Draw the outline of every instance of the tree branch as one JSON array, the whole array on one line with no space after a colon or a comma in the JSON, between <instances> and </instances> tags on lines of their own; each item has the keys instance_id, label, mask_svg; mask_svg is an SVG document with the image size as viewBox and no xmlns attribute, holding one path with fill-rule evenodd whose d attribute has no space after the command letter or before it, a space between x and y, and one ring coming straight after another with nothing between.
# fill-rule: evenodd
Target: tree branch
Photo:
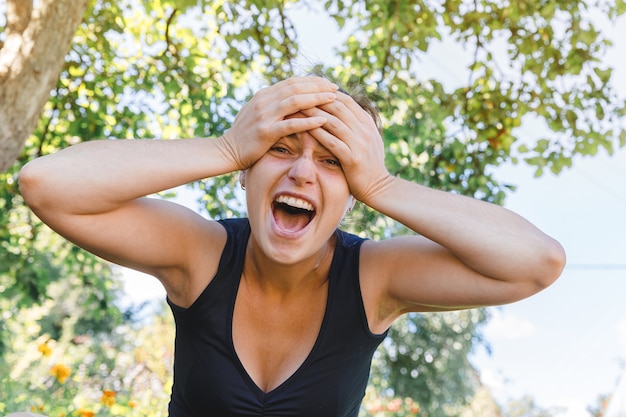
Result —
<instances>
[{"instance_id":1,"label":"tree branch","mask_svg":"<svg viewBox=\"0 0 626 417\"><path fill-rule=\"evenodd\" d=\"M166 50L169 50L170 46L174 49L173 53L175 54L177 53L177 49L175 45L173 43L170 37L170 28L173 21L178 11L175 7L172 11L166 22L165 38L167 46Z\"/></svg>"},{"instance_id":2,"label":"tree branch","mask_svg":"<svg viewBox=\"0 0 626 417\"><path fill-rule=\"evenodd\" d=\"M282 45L284 50L284 54L292 76L294 72L293 65L293 55L290 50L288 30L287 26L288 20L284 12L285 5L283 0L282 4L277 6L281 20L281 24L283 33L283 40ZM293 30L293 26L289 20L292 31Z\"/></svg>"}]
</instances>

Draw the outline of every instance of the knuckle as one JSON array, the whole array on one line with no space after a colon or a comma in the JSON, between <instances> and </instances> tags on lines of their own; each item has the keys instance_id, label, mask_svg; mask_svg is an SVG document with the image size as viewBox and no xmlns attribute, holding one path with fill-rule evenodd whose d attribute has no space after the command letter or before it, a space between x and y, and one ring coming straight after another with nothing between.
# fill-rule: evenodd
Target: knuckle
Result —
<instances>
[{"instance_id":1,"label":"knuckle","mask_svg":"<svg viewBox=\"0 0 626 417\"><path fill-rule=\"evenodd\" d=\"M299 109L299 102L298 98L293 95L291 95L285 99L284 102L285 107L289 109L295 110Z\"/></svg>"},{"instance_id":2,"label":"knuckle","mask_svg":"<svg viewBox=\"0 0 626 417\"><path fill-rule=\"evenodd\" d=\"M257 131L260 137L263 138L269 138L272 134L272 130L271 125L267 124L263 124L258 127Z\"/></svg>"},{"instance_id":3,"label":"knuckle","mask_svg":"<svg viewBox=\"0 0 626 417\"><path fill-rule=\"evenodd\" d=\"M289 87L288 92L293 95L299 94L303 92L302 86L299 84L293 83L288 86Z\"/></svg>"}]
</instances>

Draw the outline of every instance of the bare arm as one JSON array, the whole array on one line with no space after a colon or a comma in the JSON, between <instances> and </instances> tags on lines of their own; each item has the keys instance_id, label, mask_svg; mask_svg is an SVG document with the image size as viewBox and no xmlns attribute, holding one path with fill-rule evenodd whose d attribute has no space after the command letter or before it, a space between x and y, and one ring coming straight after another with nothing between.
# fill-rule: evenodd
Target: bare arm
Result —
<instances>
[{"instance_id":1,"label":"bare arm","mask_svg":"<svg viewBox=\"0 0 626 417\"><path fill-rule=\"evenodd\" d=\"M285 116L307 107L323 104L334 100L335 86L322 78L307 77L284 81L259 92L239 113L231 130L221 138L211 139L151 140L105 140L86 142L38 159L27 164L20 174L20 184L25 200L37 215L52 228L80 246L108 260L155 275L163 282L169 295L187 305L216 268L225 238L224 230L214 222L207 221L190 210L173 203L144 197L154 193L197 180L247 168L259 158L282 136L320 126L326 119L317 117L285 120Z\"/></svg>"},{"instance_id":2,"label":"bare arm","mask_svg":"<svg viewBox=\"0 0 626 417\"><path fill-rule=\"evenodd\" d=\"M219 228L182 206L169 202L143 197L151 194L205 177L224 173L233 168L221 150L220 140L191 139L170 141L154 140L107 140L86 142L31 162L25 166L20 174L20 186L25 199L34 212L53 229L78 245L105 259L155 275L162 280L170 296L185 292L189 283L179 278L189 275L188 265L193 265L195 251L219 245L221 236Z\"/></svg>"},{"instance_id":3,"label":"bare arm","mask_svg":"<svg viewBox=\"0 0 626 417\"><path fill-rule=\"evenodd\" d=\"M427 188L401 179L391 177L369 202L372 207L404 224L423 236L399 238L376 247L398 268L389 282L389 296L407 303L403 308L409 311L420 310L462 308L510 303L532 295L550 285L561 273L566 258L561 245L520 216L502 207L466 197Z\"/></svg>"},{"instance_id":4,"label":"bare arm","mask_svg":"<svg viewBox=\"0 0 626 417\"><path fill-rule=\"evenodd\" d=\"M372 120L350 97L340 94L338 101L307 111L307 115L319 115L323 111L331 115L327 124L314 131L314 135L340 159L352 193L358 200L400 222L421 235L395 238L380 242L368 242L363 246L362 267L362 284L372 304L376 305L376 316L387 322L403 312L454 309L508 303L531 295L551 284L560 274L565 261L564 251L558 243L521 217L506 209L492 204L450 193L432 189L391 176L384 165L384 151L382 141Z\"/></svg>"}]
</instances>

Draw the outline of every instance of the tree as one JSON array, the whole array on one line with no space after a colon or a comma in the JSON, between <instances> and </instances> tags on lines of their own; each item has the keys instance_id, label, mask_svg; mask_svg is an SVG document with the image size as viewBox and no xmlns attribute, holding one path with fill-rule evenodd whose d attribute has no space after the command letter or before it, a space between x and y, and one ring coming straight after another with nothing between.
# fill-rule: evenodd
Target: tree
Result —
<instances>
[{"instance_id":1,"label":"tree","mask_svg":"<svg viewBox=\"0 0 626 417\"><path fill-rule=\"evenodd\" d=\"M82 19L87 6L87 0L43 0L34 5L32 1L16 0L6 0L6 23L3 42L0 46L0 102L4 104L0 109L0 172L8 168L18 156L25 141L32 133L40 117L44 104L48 101L51 89L56 84L63 62L64 55L68 52L73 35Z\"/></svg>"},{"instance_id":2,"label":"tree","mask_svg":"<svg viewBox=\"0 0 626 417\"><path fill-rule=\"evenodd\" d=\"M137 0L77 2L62 0L37 2L29 20L34 27L36 13L72 5L72 15L87 7L80 25L65 17L53 21L64 28L53 31L41 23L38 35L62 47L63 39L57 33L74 34L69 53L51 51L62 67L50 86L31 87L26 65L22 74L8 57L17 32L25 39L31 29L15 30L24 2L0 0L6 7L7 23L3 33L0 64L13 68L11 83L0 82L2 104L15 100L15 105L0 108L0 143L20 147L17 132L32 129L15 164L7 156L0 189L0 308L14 317L29 304L42 302L62 283L69 293L86 288L87 310L68 331L63 313L46 328L79 333L105 331L116 323L102 319L111 313L123 317L113 302L116 279L108 266L50 233L24 206L16 186L17 171L28 160L84 140L99 138L168 138L219 135L226 130L243 102L262 85L297 73L298 27L291 11L305 7L311 17L326 15L335 21L340 34L335 52L338 64L321 68L344 84L360 83L374 97L383 116L388 168L395 174L423 184L501 204L514 185L501 183L489 168L522 160L536 167L537 176L549 168L554 174L571 165L574 155L595 155L600 148L610 152L626 143L624 102L611 86L612 70L601 62L609 43L591 16L613 23L626 9L625 1L526 0L515 2L444 0L358 0L296 1L240 0L232 2L200 0ZM410 315L395 326L389 343L379 353L372 380L386 396L409 395L419 402L422 415L445 416L465 401L472 387L463 384L467 355L480 341L480 327L487 318L483 310L445 315ZM469 51L466 84L451 89L438 80L420 78L419 61L444 34ZM235 195L235 176L228 175L192 185L201 195L201 209L215 219L241 213L242 207ZM376 239L409 231L364 207L358 207L344 227ZM21 105L38 112L37 90L46 96L51 92L35 125L16 125ZM534 118L546 125L545 136L532 142L520 137L520 126ZM33 47L22 60L33 64L45 54ZM432 389L435 380L456 381L438 391ZM10 336L0 338L10 344Z\"/></svg>"},{"instance_id":3,"label":"tree","mask_svg":"<svg viewBox=\"0 0 626 417\"><path fill-rule=\"evenodd\" d=\"M503 414L507 417L551 417L562 413L564 410L556 408L554 409L544 409L537 405L534 399L528 396L524 396L518 399L510 399L504 408Z\"/></svg>"}]
</instances>

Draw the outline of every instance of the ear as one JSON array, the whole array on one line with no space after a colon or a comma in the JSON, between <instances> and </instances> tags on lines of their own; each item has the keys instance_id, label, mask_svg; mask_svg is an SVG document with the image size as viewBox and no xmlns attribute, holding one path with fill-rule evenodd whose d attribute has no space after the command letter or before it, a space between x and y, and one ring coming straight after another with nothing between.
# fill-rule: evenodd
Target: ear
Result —
<instances>
[{"instance_id":1,"label":"ear","mask_svg":"<svg viewBox=\"0 0 626 417\"><path fill-rule=\"evenodd\" d=\"M345 214L349 213L353 208L356 202L356 199L353 197L355 196L350 195L349 199L346 205L346 207Z\"/></svg>"},{"instance_id":2,"label":"ear","mask_svg":"<svg viewBox=\"0 0 626 417\"><path fill-rule=\"evenodd\" d=\"M245 190L246 188L246 178L247 170L243 170L239 172L239 182L242 189Z\"/></svg>"}]
</instances>

